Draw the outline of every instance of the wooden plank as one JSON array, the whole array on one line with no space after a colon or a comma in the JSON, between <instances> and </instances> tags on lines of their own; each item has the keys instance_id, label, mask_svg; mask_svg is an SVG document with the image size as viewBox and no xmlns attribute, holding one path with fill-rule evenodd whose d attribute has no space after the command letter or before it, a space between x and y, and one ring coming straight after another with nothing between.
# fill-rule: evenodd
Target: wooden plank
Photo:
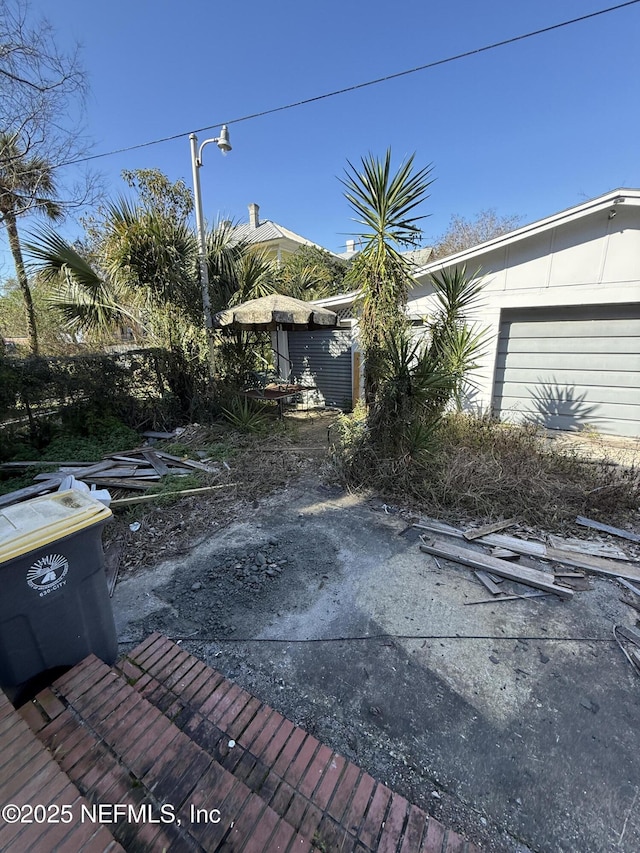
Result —
<instances>
[{"instance_id":1,"label":"wooden plank","mask_svg":"<svg viewBox=\"0 0 640 853\"><path fill-rule=\"evenodd\" d=\"M94 463L90 462L68 461L59 462L55 461L39 460L37 461L18 461L2 463L0 469L5 470L11 470L20 469L28 467L35 467L52 466L57 465L61 467L77 468L88 467Z\"/></svg>"},{"instance_id":2,"label":"wooden plank","mask_svg":"<svg viewBox=\"0 0 640 853\"><path fill-rule=\"evenodd\" d=\"M586 554L582 555L571 552L553 548L542 543L530 540L523 540L501 534L491 534L482 538L481 543L503 547L523 554L561 562L567 565L583 569L607 576L614 577L621 576L629 580L640 581L640 565L634 562L629 561L625 563ZM422 519L415 527L445 534L459 539L463 538L462 531L441 522Z\"/></svg>"},{"instance_id":3,"label":"wooden plank","mask_svg":"<svg viewBox=\"0 0 640 853\"><path fill-rule=\"evenodd\" d=\"M154 483L144 480L128 478L112 478L96 476L87 478L87 482L107 488L119 488L137 490L143 491L152 487Z\"/></svg>"},{"instance_id":4,"label":"wooden plank","mask_svg":"<svg viewBox=\"0 0 640 853\"><path fill-rule=\"evenodd\" d=\"M480 537L485 536L503 529L514 524L517 520L514 518L491 523L478 528L471 528L463 532L463 537L470 541Z\"/></svg>"},{"instance_id":5,"label":"wooden plank","mask_svg":"<svg viewBox=\"0 0 640 853\"><path fill-rule=\"evenodd\" d=\"M124 542L113 542L105 552L105 570L109 593L112 598L117 580L122 555L124 548Z\"/></svg>"},{"instance_id":6,"label":"wooden plank","mask_svg":"<svg viewBox=\"0 0 640 853\"><path fill-rule=\"evenodd\" d=\"M579 515L576 519L577 524L597 530L608 533L612 535L627 539L633 542L640 542L640 535L635 533L608 525Z\"/></svg>"},{"instance_id":7,"label":"wooden plank","mask_svg":"<svg viewBox=\"0 0 640 853\"><path fill-rule=\"evenodd\" d=\"M143 451L142 455L152 467L160 476L164 476L170 472L169 468L157 454L153 450Z\"/></svg>"},{"instance_id":8,"label":"wooden plank","mask_svg":"<svg viewBox=\"0 0 640 853\"><path fill-rule=\"evenodd\" d=\"M622 598L618 599L623 603L629 606L635 610L639 612L640 612L640 603L637 603L628 599Z\"/></svg>"},{"instance_id":9,"label":"wooden plank","mask_svg":"<svg viewBox=\"0 0 640 853\"><path fill-rule=\"evenodd\" d=\"M501 547L493 547L490 552L491 555L497 558L514 561L519 560L521 555L511 550Z\"/></svg>"},{"instance_id":10,"label":"wooden plank","mask_svg":"<svg viewBox=\"0 0 640 853\"><path fill-rule=\"evenodd\" d=\"M36 497L57 488L62 481L63 477L61 474L42 483L35 484L0 496L0 507L8 506L21 501Z\"/></svg>"},{"instance_id":11,"label":"wooden plank","mask_svg":"<svg viewBox=\"0 0 640 853\"><path fill-rule=\"evenodd\" d=\"M228 488L237 485L234 483L216 485L172 492L156 493L149 495L114 500L110 502L110 507L115 507L132 505L170 496L174 496L178 497L194 495L224 488Z\"/></svg>"},{"instance_id":12,"label":"wooden plank","mask_svg":"<svg viewBox=\"0 0 640 853\"><path fill-rule=\"evenodd\" d=\"M482 538L482 542L492 546L503 547L527 555L545 557L546 547L542 542L521 539L497 533L488 535ZM464 539L463 531L445 523L430 519L421 519L414 527L448 535L460 539Z\"/></svg>"},{"instance_id":13,"label":"wooden plank","mask_svg":"<svg viewBox=\"0 0 640 853\"><path fill-rule=\"evenodd\" d=\"M420 550L427 553L457 562L475 569L484 570L505 578L548 592L553 592L563 598L571 599L573 595L572 591L555 585L553 574L522 566L517 566L482 553L448 543L442 540L435 539L429 544L424 543L420 545Z\"/></svg>"},{"instance_id":14,"label":"wooden plank","mask_svg":"<svg viewBox=\"0 0 640 853\"><path fill-rule=\"evenodd\" d=\"M513 594L511 595L499 594L501 595L490 599L481 599L483 600L465 602L465 605L473 605L491 603L514 600L522 600L531 598L544 597L553 594L549 592L539 591L520 595Z\"/></svg>"},{"instance_id":15,"label":"wooden plank","mask_svg":"<svg viewBox=\"0 0 640 853\"><path fill-rule=\"evenodd\" d=\"M639 596L640 596L640 589L633 584L629 582L623 578L618 576L617 579L619 583L625 587L625 588Z\"/></svg>"},{"instance_id":16,"label":"wooden plank","mask_svg":"<svg viewBox=\"0 0 640 853\"><path fill-rule=\"evenodd\" d=\"M628 628L625 626L617 626L616 631L624 637L632 642L636 645L640 647L640 632L639 632L632 628Z\"/></svg>"},{"instance_id":17,"label":"wooden plank","mask_svg":"<svg viewBox=\"0 0 640 853\"><path fill-rule=\"evenodd\" d=\"M476 570L474 574L478 579L492 595L500 595L502 592L497 583L485 572L481 570Z\"/></svg>"},{"instance_id":18,"label":"wooden plank","mask_svg":"<svg viewBox=\"0 0 640 853\"><path fill-rule=\"evenodd\" d=\"M186 458L178 457L160 451L156 451L156 454L162 459L174 462L179 465L208 473L217 473L218 469L207 464Z\"/></svg>"},{"instance_id":19,"label":"wooden plank","mask_svg":"<svg viewBox=\"0 0 640 853\"><path fill-rule=\"evenodd\" d=\"M162 439L168 440L177 437L175 432L169 432L153 431L149 430L142 433L143 437L149 438Z\"/></svg>"},{"instance_id":20,"label":"wooden plank","mask_svg":"<svg viewBox=\"0 0 640 853\"><path fill-rule=\"evenodd\" d=\"M93 464L88 467L82 470L82 478L89 476L102 471L108 468L113 467L113 463L109 460L100 460L102 461Z\"/></svg>"},{"instance_id":21,"label":"wooden plank","mask_svg":"<svg viewBox=\"0 0 640 853\"><path fill-rule=\"evenodd\" d=\"M548 559L554 560L598 574L613 578L622 577L628 580L635 580L640 581L640 565L632 562L621 562L600 557L569 552L554 548L548 546L546 555Z\"/></svg>"},{"instance_id":22,"label":"wooden plank","mask_svg":"<svg viewBox=\"0 0 640 853\"><path fill-rule=\"evenodd\" d=\"M586 553L595 556L599 556L626 561L630 559L626 553L616 545L612 543L578 539L567 539L553 535L549 535L549 542L551 546L562 550L580 553Z\"/></svg>"}]
</instances>

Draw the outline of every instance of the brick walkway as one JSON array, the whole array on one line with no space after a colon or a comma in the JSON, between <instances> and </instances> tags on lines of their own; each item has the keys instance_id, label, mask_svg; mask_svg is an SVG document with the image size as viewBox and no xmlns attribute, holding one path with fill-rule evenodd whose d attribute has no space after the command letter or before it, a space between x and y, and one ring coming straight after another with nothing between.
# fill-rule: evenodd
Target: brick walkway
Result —
<instances>
[{"instance_id":1,"label":"brick walkway","mask_svg":"<svg viewBox=\"0 0 640 853\"><path fill-rule=\"evenodd\" d=\"M80 803L100 804L109 823L78 823L64 827L70 840L72 831L94 833L74 846L58 846L61 826L22 828L0 824L0 849L7 851L31 850L108 851L237 851L241 853L312 852L329 853L480 853L478 849L269 707L161 635L153 634L112 668L91 656L59 679L16 715L6 700L0 706L0 763L11 767L11 778L3 785L2 802L40 802L73 803L74 815L80 816ZM16 774L5 746L5 730L9 741L30 746L16 770L34 763L35 773ZM26 831L38 833L36 846L27 843ZM130 809L125 815L113 814L114 803ZM61 779L52 786L48 773Z\"/></svg>"}]
</instances>

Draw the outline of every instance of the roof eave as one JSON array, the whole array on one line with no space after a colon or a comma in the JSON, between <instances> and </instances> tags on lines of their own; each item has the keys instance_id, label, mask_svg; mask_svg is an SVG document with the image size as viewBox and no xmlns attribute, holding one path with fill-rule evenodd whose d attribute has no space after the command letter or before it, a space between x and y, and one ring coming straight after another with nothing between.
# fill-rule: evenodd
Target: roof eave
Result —
<instances>
[{"instance_id":1,"label":"roof eave","mask_svg":"<svg viewBox=\"0 0 640 853\"><path fill-rule=\"evenodd\" d=\"M620 203L640 205L640 190L619 188L582 204L556 213L548 217L536 221L510 232L459 252L431 262L417 269L414 273L414 278L418 278L452 265L466 262L495 249L512 244L523 238L541 233L560 224L570 222Z\"/></svg>"}]
</instances>

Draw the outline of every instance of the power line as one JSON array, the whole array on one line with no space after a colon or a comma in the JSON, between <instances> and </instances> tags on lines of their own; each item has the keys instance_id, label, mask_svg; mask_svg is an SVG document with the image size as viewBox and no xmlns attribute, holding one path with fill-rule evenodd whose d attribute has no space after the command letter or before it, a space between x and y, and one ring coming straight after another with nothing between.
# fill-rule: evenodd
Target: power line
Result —
<instances>
[{"instance_id":1,"label":"power line","mask_svg":"<svg viewBox=\"0 0 640 853\"><path fill-rule=\"evenodd\" d=\"M540 636L500 635L425 634L388 634L384 633L356 636L294 638L219 637L200 636L196 634L169 637L172 641L187 642L205 642L230 644L235 643L278 644L317 644L374 641L412 640L433 641L449 640L494 641L517 641L569 643L612 643L617 642L613 636L601 637ZM118 642L122 645L132 645L140 641L127 638L120 638Z\"/></svg>"},{"instance_id":2,"label":"power line","mask_svg":"<svg viewBox=\"0 0 640 853\"><path fill-rule=\"evenodd\" d=\"M190 132L199 133L205 132L224 124L229 125L251 120L355 91L433 68L512 44L547 33L637 4L640 0L628 0L622 3L539 29L444 58L409 69L305 99L288 104L220 122L191 131L187 131L110 151L62 162L57 167L67 166L144 148L186 137Z\"/></svg>"}]
</instances>

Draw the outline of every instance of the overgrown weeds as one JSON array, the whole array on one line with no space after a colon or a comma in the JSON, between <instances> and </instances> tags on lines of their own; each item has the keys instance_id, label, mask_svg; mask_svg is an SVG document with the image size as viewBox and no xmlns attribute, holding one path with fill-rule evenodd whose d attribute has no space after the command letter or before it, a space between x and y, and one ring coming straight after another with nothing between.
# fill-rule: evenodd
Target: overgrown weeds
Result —
<instances>
[{"instance_id":1,"label":"overgrown weeds","mask_svg":"<svg viewBox=\"0 0 640 853\"><path fill-rule=\"evenodd\" d=\"M484 518L516 516L524 523L558 529L581 513L616 524L623 521L640 505L640 471L634 466L627 468L584 458L573 450L555 448L539 427L502 424L489 418L449 413L442 420L431 438L431 450L409 461L380 455L363 439L365 421L353 417L343 417L334 446L334 466L343 483L349 487L372 489L432 514L449 513Z\"/></svg>"}]
</instances>

